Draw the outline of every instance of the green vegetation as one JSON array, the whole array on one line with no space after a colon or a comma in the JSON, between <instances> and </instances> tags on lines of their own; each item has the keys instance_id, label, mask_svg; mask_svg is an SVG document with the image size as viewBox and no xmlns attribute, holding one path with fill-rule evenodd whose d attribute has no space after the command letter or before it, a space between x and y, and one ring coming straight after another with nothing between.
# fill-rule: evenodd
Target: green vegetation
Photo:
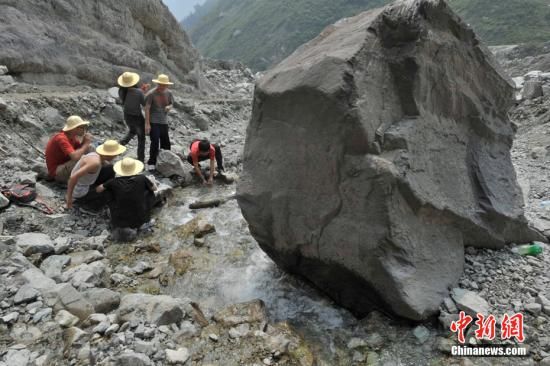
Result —
<instances>
[{"instance_id":1,"label":"green vegetation","mask_svg":"<svg viewBox=\"0 0 550 366\"><path fill-rule=\"evenodd\" d=\"M259 70L267 68L292 53L297 47L318 35L324 27L342 18L354 15L362 11L381 6L389 2L388 0L208 0L204 5L196 7L196 12L184 21L184 26L189 32L194 43L204 56L220 59L229 59L241 61L253 68ZM550 5L547 0L448 0L451 5L476 31L488 44L507 44L546 41L550 40Z\"/></svg>"}]
</instances>

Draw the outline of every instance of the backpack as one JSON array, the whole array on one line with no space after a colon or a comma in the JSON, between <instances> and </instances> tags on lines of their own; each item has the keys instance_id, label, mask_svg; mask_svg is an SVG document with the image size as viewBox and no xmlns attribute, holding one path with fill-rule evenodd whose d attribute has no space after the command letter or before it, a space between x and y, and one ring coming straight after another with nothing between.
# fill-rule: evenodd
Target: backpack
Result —
<instances>
[{"instance_id":1,"label":"backpack","mask_svg":"<svg viewBox=\"0 0 550 366\"><path fill-rule=\"evenodd\" d=\"M17 204L18 203L24 203L22 204L28 203L36 199L37 195L35 188L30 186L27 184L16 184L1 193L5 196L12 202Z\"/></svg>"}]
</instances>

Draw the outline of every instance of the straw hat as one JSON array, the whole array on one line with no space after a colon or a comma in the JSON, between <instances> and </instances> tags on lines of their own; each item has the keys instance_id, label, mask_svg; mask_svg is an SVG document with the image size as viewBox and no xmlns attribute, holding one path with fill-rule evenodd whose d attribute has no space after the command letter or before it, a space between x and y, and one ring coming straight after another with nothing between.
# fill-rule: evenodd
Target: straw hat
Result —
<instances>
[{"instance_id":1,"label":"straw hat","mask_svg":"<svg viewBox=\"0 0 550 366\"><path fill-rule=\"evenodd\" d=\"M83 125L89 125L89 121L84 121L81 117L77 116L71 116L67 118L66 123L62 130L65 131L69 131Z\"/></svg>"},{"instance_id":2,"label":"straw hat","mask_svg":"<svg viewBox=\"0 0 550 366\"><path fill-rule=\"evenodd\" d=\"M131 176L136 175L143 171L144 167L144 163L138 160L131 158L127 157L118 162L114 164L114 171L120 176Z\"/></svg>"},{"instance_id":3,"label":"straw hat","mask_svg":"<svg viewBox=\"0 0 550 366\"><path fill-rule=\"evenodd\" d=\"M159 74L157 79L153 79L152 81L157 84L166 85L173 85L173 83L169 81L169 77L167 75L163 74Z\"/></svg>"},{"instance_id":4,"label":"straw hat","mask_svg":"<svg viewBox=\"0 0 550 366\"><path fill-rule=\"evenodd\" d=\"M131 87L135 85L139 82L140 78L140 77L137 73L129 72L124 72L123 74L119 76L118 80L118 84L122 87Z\"/></svg>"},{"instance_id":5,"label":"straw hat","mask_svg":"<svg viewBox=\"0 0 550 366\"><path fill-rule=\"evenodd\" d=\"M116 156L121 154L125 152L126 151L126 147L119 144L117 141L113 140L106 140L105 143L97 147L96 150L97 153L104 156Z\"/></svg>"}]
</instances>

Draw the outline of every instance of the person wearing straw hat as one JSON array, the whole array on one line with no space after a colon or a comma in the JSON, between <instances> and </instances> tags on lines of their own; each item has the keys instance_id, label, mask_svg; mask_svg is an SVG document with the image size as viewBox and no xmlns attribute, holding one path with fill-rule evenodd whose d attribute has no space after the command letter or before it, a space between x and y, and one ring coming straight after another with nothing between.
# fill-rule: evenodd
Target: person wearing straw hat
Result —
<instances>
[{"instance_id":1,"label":"person wearing straw hat","mask_svg":"<svg viewBox=\"0 0 550 366\"><path fill-rule=\"evenodd\" d=\"M155 193L157 187L145 176L140 173L144 170L144 165L141 161L130 158L125 158L114 164L114 170L117 175L116 178L98 186L97 192L107 192L111 198L108 203L111 219L111 225L113 229L120 228L124 228L137 229L150 220L151 211L156 202Z\"/></svg>"},{"instance_id":2,"label":"person wearing straw hat","mask_svg":"<svg viewBox=\"0 0 550 366\"><path fill-rule=\"evenodd\" d=\"M71 116L67 118L66 123L62 130L49 139L45 152L45 156L49 179L62 183L67 183L72 170L81 157L88 152L91 146L92 139L92 135L86 132L89 122L84 120L78 116Z\"/></svg>"},{"instance_id":3,"label":"person wearing straw hat","mask_svg":"<svg viewBox=\"0 0 550 366\"><path fill-rule=\"evenodd\" d=\"M157 86L146 94L145 116L145 132L150 135L150 150L148 162L149 170L153 169L156 164L160 144L160 148L167 150L171 149L167 119L167 114L172 107L173 101L172 93L167 88L173 84L167 75L160 74L157 79L152 79Z\"/></svg>"},{"instance_id":4,"label":"person wearing straw hat","mask_svg":"<svg viewBox=\"0 0 550 366\"><path fill-rule=\"evenodd\" d=\"M119 97L123 104L124 118L129 130L127 134L120 142L121 145L126 145L137 135L138 142L137 153L138 160L144 162L145 156L145 121L141 107L145 105L145 96L143 91L138 86L140 77L137 73L129 72L125 72L118 77L119 93Z\"/></svg>"},{"instance_id":5,"label":"person wearing straw hat","mask_svg":"<svg viewBox=\"0 0 550 366\"><path fill-rule=\"evenodd\" d=\"M111 164L107 164L126 151L126 147L122 146L116 140L107 140L105 143L97 147L95 151L85 155L78 161L73 170L69 179L66 198L67 204L67 208L73 208L73 201L85 209L95 211L99 210L106 204L107 200L105 196L101 192L97 192L95 188L100 185L115 177L115 173Z\"/></svg>"}]
</instances>

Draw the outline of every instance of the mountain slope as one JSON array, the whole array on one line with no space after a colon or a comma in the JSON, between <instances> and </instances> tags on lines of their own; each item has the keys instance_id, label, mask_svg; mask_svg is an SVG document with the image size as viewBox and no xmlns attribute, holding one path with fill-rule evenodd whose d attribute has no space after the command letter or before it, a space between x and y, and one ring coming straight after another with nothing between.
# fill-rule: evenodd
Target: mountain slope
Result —
<instances>
[{"instance_id":1,"label":"mountain slope","mask_svg":"<svg viewBox=\"0 0 550 366\"><path fill-rule=\"evenodd\" d=\"M189 32L194 43L204 55L215 58L239 60L256 69L265 69L289 55L295 48L316 36L325 27L341 18L353 15L368 9L381 6L391 1L385 0L208 0L203 6L199 6L194 14L184 20L183 25ZM486 43L494 44L518 43L550 40L550 9L548 0L449 0L452 7L468 22Z\"/></svg>"},{"instance_id":2,"label":"mountain slope","mask_svg":"<svg viewBox=\"0 0 550 366\"><path fill-rule=\"evenodd\" d=\"M91 1L69 0L0 0L2 15L0 19L0 65L6 65L12 73L29 82L61 83L77 85L83 81L100 86L112 85L119 73L129 69L133 69L150 76L162 72L170 74L171 78L183 80L192 69L199 55L191 45L189 37L178 27L178 23L161 0L111 0Z\"/></svg>"}]
</instances>

